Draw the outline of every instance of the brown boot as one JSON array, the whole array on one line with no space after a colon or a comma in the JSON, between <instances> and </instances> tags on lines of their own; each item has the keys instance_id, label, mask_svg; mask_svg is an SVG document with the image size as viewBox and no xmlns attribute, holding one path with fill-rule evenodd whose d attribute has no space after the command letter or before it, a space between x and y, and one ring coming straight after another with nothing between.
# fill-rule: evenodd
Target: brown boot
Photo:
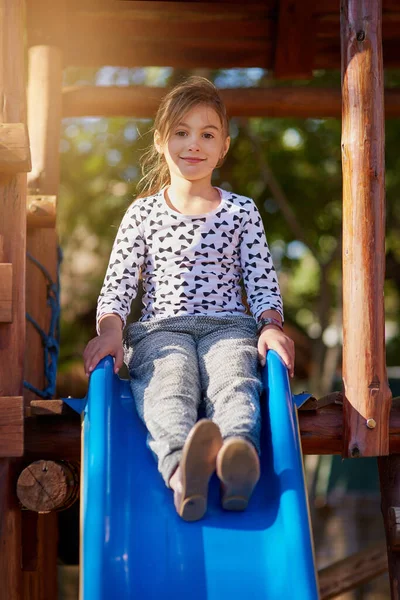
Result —
<instances>
[{"instance_id":1,"label":"brown boot","mask_svg":"<svg viewBox=\"0 0 400 600\"><path fill-rule=\"evenodd\" d=\"M260 477L260 465L258 455L253 445L249 442L241 438L229 438L223 445L217 457L217 473L222 485L222 496L221 500L223 509L233 511L242 511L246 509L254 488Z\"/></svg>"},{"instance_id":2,"label":"brown boot","mask_svg":"<svg viewBox=\"0 0 400 600\"><path fill-rule=\"evenodd\" d=\"M207 508L208 484L211 476L215 470L217 456L223 442L219 428L216 424L209 420L203 419L196 423L190 432L184 446L180 466L180 489L174 492L174 501L177 512L185 521L196 521L203 517Z\"/></svg>"}]
</instances>

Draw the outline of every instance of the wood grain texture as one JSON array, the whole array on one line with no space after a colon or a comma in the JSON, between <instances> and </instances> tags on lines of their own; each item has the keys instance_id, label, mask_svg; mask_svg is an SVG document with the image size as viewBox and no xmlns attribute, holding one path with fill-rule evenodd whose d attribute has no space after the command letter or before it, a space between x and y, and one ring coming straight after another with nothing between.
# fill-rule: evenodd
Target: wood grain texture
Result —
<instances>
[{"instance_id":1,"label":"wood grain texture","mask_svg":"<svg viewBox=\"0 0 400 600\"><path fill-rule=\"evenodd\" d=\"M31 168L31 164L29 142L27 127L24 123L0 123L0 173L4 173L13 174L29 172Z\"/></svg>"},{"instance_id":2,"label":"wood grain texture","mask_svg":"<svg viewBox=\"0 0 400 600\"><path fill-rule=\"evenodd\" d=\"M0 397L0 457L18 457L23 456L24 450L24 410L22 397Z\"/></svg>"},{"instance_id":3,"label":"wood grain texture","mask_svg":"<svg viewBox=\"0 0 400 600\"><path fill-rule=\"evenodd\" d=\"M0 263L0 323L12 323L12 275L13 271L11 263Z\"/></svg>"},{"instance_id":4,"label":"wood grain texture","mask_svg":"<svg viewBox=\"0 0 400 600\"><path fill-rule=\"evenodd\" d=\"M17 476L17 466L13 460L0 458L0 580L1 584L0 593L1 600L22 600L21 545L21 512L15 492L15 488Z\"/></svg>"},{"instance_id":5,"label":"wood grain texture","mask_svg":"<svg viewBox=\"0 0 400 600\"><path fill-rule=\"evenodd\" d=\"M280 117L321 118L328 117L341 118L342 113L341 98L341 91L335 88L281 87L261 88L223 89L220 92L230 117ZM62 98L62 114L63 118L88 116L152 118L157 110L161 99L167 92L167 88L140 86L71 86L63 89ZM385 92L385 113L387 118L400 116L400 90L388 88Z\"/></svg>"},{"instance_id":6,"label":"wood grain texture","mask_svg":"<svg viewBox=\"0 0 400 600\"><path fill-rule=\"evenodd\" d=\"M381 31L381 0L341 0L343 118L342 123L343 208L343 331L344 431L343 456L382 456L389 452L389 418L391 395L387 381L385 357L384 305L383 294L385 263L385 216L383 75ZM376 421L376 427L370 430L366 425L368 418Z\"/></svg>"},{"instance_id":7,"label":"wood grain texture","mask_svg":"<svg viewBox=\"0 0 400 600\"><path fill-rule=\"evenodd\" d=\"M340 68L340 35L338 1L314 2L314 10L310 13L309 5L313 0L273 0L252 2L203 2L195 1L165 2L161 1L127 2L69 2L66 8L59 3L48 0L45 18L37 14L35 0L27 0L28 14L28 45L56 45L62 48L65 65L81 65L154 66L226 68L239 66L258 67L273 70L280 55L284 58L284 65L310 75L312 69ZM384 56L387 66L400 66L397 37L400 8L397 0L383 0ZM66 36L62 23L66 23L68 31L74 31L74 37ZM279 9L286 17L286 21L279 17ZM294 4L294 15L289 9Z\"/></svg>"},{"instance_id":8,"label":"wood grain texture","mask_svg":"<svg viewBox=\"0 0 400 600\"><path fill-rule=\"evenodd\" d=\"M25 456L29 461L38 459L80 461L81 429L81 418L75 412L75 416L59 415L33 416L26 419L25 428ZM343 412L341 404L331 404L314 411L299 411L298 415L301 438L303 454L341 454L343 443L342 429L343 417ZM390 417L390 425L389 448L391 453L400 453L400 406L399 402L394 402Z\"/></svg>"},{"instance_id":9,"label":"wood grain texture","mask_svg":"<svg viewBox=\"0 0 400 600\"><path fill-rule=\"evenodd\" d=\"M58 597L57 579L53 574L57 572L58 539L58 532L57 513L39 514L28 511L22 511L22 526L23 542L22 567L23 581L23 600L52 600Z\"/></svg>"},{"instance_id":10,"label":"wood grain texture","mask_svg":"<svg viewBox=\"0 0 400 600\"><path fill-rule=\"evenodd\" d=\"M26 240L26 174L13 175L0 173L0 245L2 249L2 262L13 264L13 288L12 323L0 325L0 397L17 397L17 407L7 407L6 413L1 409L1 418L8 434L5 439L0 434L0 442L3 446L4 454L16 451L18 456L23 449L23 429L20 417L20 398L22 394L25 335L25 262ZM23 0L0 0L0 99L0 124L26 123L24 44L24 23L25 13ZM14 462L8 459L0 459L0 576L2 600L22 600L21 569L21 541L20 512L15 492L15 475Z\"/></svg>"},{"instance_id":11,"label":"wood grain texture","mask_svg":"<svg viewBox=\"0 0 400 600\"><path fill-rule=\"evenodd\" d=\"M387 571L388 563L386 553L386 547L384 543L380 543L370 548L366 548L361 551L319 571L318 575L319 579L320 596L320 600L329 600L356 588Z\"/></svg>"},{"instance_id":12,"label":"wood grain texture","mask_svg":"<svg viewBox=\"0 0 400 600\"><path fill-rule=\"evenodd\" d=\"M304 0L300 3L296 0L280 0L278 21L276 33L276 42L274 70L275 79L311 79L314 65L314 58L316 50L316 35L317 29L314 14L316 0Z\"/></svg>"},{"instance_id":13,"label":"wood grain texture","mask_svg":"<svg viewBox=\"0 0 400 600\"><path fill-rule=\"evenodd\" d=\"M79 472L76 467L64 461L53 461L39 460L28 465L21 473L18 478L17 487L17 494L20 501L27 509L40 513L46 513L67 508L77 499L79 491Z\"/></svg>"}]
</instances>

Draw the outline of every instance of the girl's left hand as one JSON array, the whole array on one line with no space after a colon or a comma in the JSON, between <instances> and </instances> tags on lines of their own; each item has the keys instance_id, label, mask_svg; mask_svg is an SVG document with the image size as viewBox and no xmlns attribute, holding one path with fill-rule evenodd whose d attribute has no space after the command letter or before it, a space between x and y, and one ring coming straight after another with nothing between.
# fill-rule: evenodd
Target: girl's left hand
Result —
<instances>
[{"instance_id":1,"label":"girl's left hand","mask_svg":"<svg viewBox=\"0 0 400 600\"><path fill-rule=\"evenodd\" d=\"M276 327L272 326L267 326L260 332L258 343L258 349L259 359L262 367L264 367L266 363L266 355L269 350L275 350L279 355L285 364L289 372L291 378L294 376L294 367L295 349L293 340L290 338L282 331Z\"/></svg>"}]
</instances>

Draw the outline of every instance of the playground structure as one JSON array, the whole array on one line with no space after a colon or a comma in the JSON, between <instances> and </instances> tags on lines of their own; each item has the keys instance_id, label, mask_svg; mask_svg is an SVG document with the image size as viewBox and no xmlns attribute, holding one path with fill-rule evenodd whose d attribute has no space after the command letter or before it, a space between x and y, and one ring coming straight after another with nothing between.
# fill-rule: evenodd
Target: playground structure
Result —
<instances>
[{"instance_id":1,"label":"playground structure","mask_svg":"<svg viewBox=\"0 0 400 600\"><path fill-rule=\"evenodd\" d=\"M398 52L400 9L396 0L341 0L341 36L337 1L268 0L244 3L228 2L98 1L0 0L0 37L2 41L0 127L0 563L1 598L5 600L52 600L56 598L57 520L55 510L69 505L76 496L77 471L73 464L81 459L81 423L61 400L50 400L53 392L45 379L42 339L32 321L25 322L26 310L43 332L53 331L43 338L53 364L58 349L46 293L56 294L57 270L56 202L59 179L59 139L61 119L67 116L113 116L152 117L163 90L158 89L98 87L62 89L62 70L67 65L166 66L192 68L262 67L274 70L276 79L311 78L313 69L335 69L342 65L342 101L336 90L282 87L222 91L230 116L263 116L342 117L343 211L343 383L342 403L314 402L311 410L298 413L302 447L304 454L340 454L347 458L379 456L383 516L385 524L392 599L399 599L400 580L400 407L392 401L386 375L384 336L384 117L400 115L400 93L396 90L383 90L382 23L383 19L383 55L387 66L400 67ZM26 250L44 267L51 284L37 271L37 263L25 260ZM369 576L354 570L347 590ZM24 496L24 480L34 478L28 497ZM328 587L321 585L321 598L334 597ZM337 587L342 571L330 571ZM46 390L45 400L32 390ZM22 497L29 510L22 510L19 501ZM24 63L27 39L29 64ZM23 390L24 381L30 382L30 388Z\"/></svg>"}]
</instances>

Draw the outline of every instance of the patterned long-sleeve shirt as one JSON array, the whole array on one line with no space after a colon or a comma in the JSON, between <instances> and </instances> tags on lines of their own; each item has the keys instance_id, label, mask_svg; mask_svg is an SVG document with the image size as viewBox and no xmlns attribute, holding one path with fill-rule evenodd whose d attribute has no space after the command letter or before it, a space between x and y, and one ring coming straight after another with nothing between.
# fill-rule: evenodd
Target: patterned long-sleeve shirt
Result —
<instances>
[{"instance_id":1,"label":"patterned long-sleeve shirt","mask_svg":"<svg viewBox=\"0 0 400 600\"><path fill-rule=\"evenodd\" d=\"M244 284L250 309L255 318L268 309L276 310L283 316L280 290L267 242L261 217L252 199L217 188L221 196L221 201L217 209L203 215L185 215L172 210L166 203L163 190L153 196L137 200L127 210L119 228L113 247L107 271L98 301L97 312L97 324L105 314L118 314L124 324L130 311L131 303L137 294L140 276L143 284L143 308L140 321L182 315L199 315L226 316L245 312L242 296L241 279Z\"/></svg>"}]
</instances>

